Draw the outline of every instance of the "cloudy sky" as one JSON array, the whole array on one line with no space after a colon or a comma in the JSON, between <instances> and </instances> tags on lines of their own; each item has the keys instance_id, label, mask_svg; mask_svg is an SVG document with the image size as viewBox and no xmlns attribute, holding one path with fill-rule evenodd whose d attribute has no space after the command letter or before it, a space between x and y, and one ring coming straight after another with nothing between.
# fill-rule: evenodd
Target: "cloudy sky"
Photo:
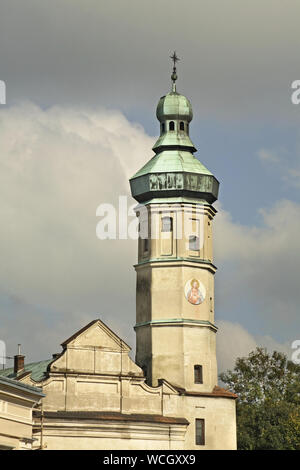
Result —
<instances>
[{"instance_id":1,"label":"cloudy sky","mask_svg":"<svg viewBox=\"0 0 300 470\"><path fill-rule=\"evenodd\" d=\"M300 248L300 107L291 103L291 83L300 78L298 42L300 5L298 0L225 0L152 1L138 0L50 0L2 0L0 8L0 80L6 81L7 105L0 105L0 267L0 339L6 341L8 355L14 355L20 342L28 360L38 360L60 351L60 342L91 320L99 317L134 347L135 283L136 241L99 241L95 234L97 205L104 202L117 204L119 195L129 195L128 178L152 156L151 148L159 131L155 111L158 99L170 90L171 52L175 49L180 57L177 89L191 100L194 112L190 135L198 150L197 156L216 176L221 184L215 228L215 262L219 268L216 277L216 320L218 327L219 370L231 367L235 357L246 354L258 345L291 353L291 342L300 338L299 304Z\"/></svg>"}]
</instances>

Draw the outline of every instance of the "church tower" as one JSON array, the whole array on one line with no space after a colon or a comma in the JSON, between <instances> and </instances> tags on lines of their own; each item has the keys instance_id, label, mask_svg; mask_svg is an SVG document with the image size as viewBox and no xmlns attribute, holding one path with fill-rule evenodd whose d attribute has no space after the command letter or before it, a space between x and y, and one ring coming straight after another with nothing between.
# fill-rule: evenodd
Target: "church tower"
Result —
<instances>
[{"instance_id":1,"label":"church tower","mask_svg":"<svg viewBox=\"0 0 300 470\"><path fill-rule=\"evenodd\" d=\"M140 224L140 236L138 246L138 262L135 267L137 275L136 304L136 362L146 373L148 385L157 386L159 379L165 379L173 385L192 392L211 392L217 384L216 339L217 328L214 323L214 275L217 269L213 263L212 224L216 211L212 205L217 200L219 183L212 173L194 156L196 149L190 138L190 125L193 115L191 104L187 98L176 91L176 62L179 60L174 52L173 57L172 90L159 100L156 113L160 126L160 135L153 148L155 155L130 180L132 195L139 203L136 209Z\"/></svg>"}]
</instances>

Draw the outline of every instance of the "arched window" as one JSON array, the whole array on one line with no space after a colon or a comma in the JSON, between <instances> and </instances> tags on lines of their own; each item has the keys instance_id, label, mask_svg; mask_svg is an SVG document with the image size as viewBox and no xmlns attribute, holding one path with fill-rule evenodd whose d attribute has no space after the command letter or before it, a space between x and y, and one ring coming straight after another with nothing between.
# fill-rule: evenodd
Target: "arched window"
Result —
<instances>
[{"instance_id":1,"label":"arched window","mask_svg":"<svg viewBox=\"0 0 300 470\"><path fill-rule=\"evenodd\" d=\"M190 236L189 239L189 250L192 251L199 251L200 247L200 244L199 237L195 236Z\"/></svg>"},{"instance_id":2,"label":"arched window","mask_svg":"<svg viewBox=\"0 0 300 470\"><path fill-rule=\"evenodd\" d=\"M161 126L161 133L164 133L165 131L165 123L162 123Z\"/></svg>"},{"instance_id":3,"label":"arched window","mask_svg":"<svg viewBox=\"0 0 300 470\"><path fill-rule=\"evenodd\" d=\"M171 232L173 229L173 221L172 217L163 217L162 220L162 227L161 231L164 232Z\"/></svg>"},{"instance_id":4,"label":"arched window","mask_svg":"<svg viewBox=\"0 0 300 470\"><path fill-rule=\"evenodd\" d=\"M180 130L183 131L184 131L184 122L181 121L180 124Z\"/></svg>"},{"instance_id":5,"label":"arched window","mask_svg":"<svg viewBox=\"0 0 300 470\"><path fill-rule=\"evenodd\" d=\"M170 131L174 131L175 130L175 126L174 121L170 121L169 125L169 129Z\"/></svg>"}]
</instances>

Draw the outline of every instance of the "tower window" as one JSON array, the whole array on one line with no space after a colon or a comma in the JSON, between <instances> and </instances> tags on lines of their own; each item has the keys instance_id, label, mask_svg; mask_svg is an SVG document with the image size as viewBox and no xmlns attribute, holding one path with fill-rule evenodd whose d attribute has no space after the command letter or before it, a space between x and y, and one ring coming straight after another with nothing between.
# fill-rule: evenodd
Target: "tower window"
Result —
<instances>
[{"instance_id":1,"label":"tower window","mask_svg":"<svg viewBox=\"0 0 300 470\"><path fill-rule=\"evenodd\" d=\"M170 121L169 125L169 129L170 131L174 131L175 129L175 125L174 121Z\"/></svg>"},{"instance_id":2,"label":"tower window","mask_svg":"<svg viewBox=\"0 0 300 470\"><path fill-rule=\"evenodd\" d=\"M205 420L203 419L196 419L195 422L195 441L196 445L205 445Z\"/></svg>"},{"instance_id":3,"label":"tower window","mask_svg":"<svg viewBox=\"0 0 300 470\"><path fill-rule=\"evenodd\" d=\"M200 244L199 237L195 236L190 236L189 239L189 250L192 251L199 251L200 249Z\"/></svg>"},{"instance_id":4,"label":"tower window","mask_svg":"<svg viewBox=\"0 0 300 470\"><path fill-rule=\"evenodd\" d=\"M195 365L194 368L194 383L197 384L202 384L203 382L203 377L202 366L200 365Z\"/></svg>"},{"instance_id":5,"label":"tower window","mask_svg":"<svg viewBox=\"0 0 300 470\"><path fill-rule=\"evenodd\" d=\"M141 240L141 247L142 253L149 251L149 238L151 237L150 233L149 220L147 215L143 214L144 215L139 214L139 237Z\"/></svg>"},{"instance_id":6,"label":"tower window","mask_svg":"<svg viewBox=\"0 0 300 470\"><path fill-rule=\"evenodd\" d=\"M180 122L180 130L184 131L184 122Z\"/></svg>"},{"instance_id":7,"label":"tower window","mask_svg":"<svg viewBox=\"0 0 300 470\"><path fill-rule=\"evenodd\" d=\"M162 220L162 227L161 231L164 232L171 232L173 229L173 221L172 217L163 217Z\"/></svg>"},{"instance_id":8,"label":"tower window","mask_svg":"<svg viewBox=\"0 0 300 470\"><path fill-rule=\"evenodd\" d=\"M165 123L162 123L161 126L161 132L164 133L165 131Z\"/></svg>"}]
</instances>

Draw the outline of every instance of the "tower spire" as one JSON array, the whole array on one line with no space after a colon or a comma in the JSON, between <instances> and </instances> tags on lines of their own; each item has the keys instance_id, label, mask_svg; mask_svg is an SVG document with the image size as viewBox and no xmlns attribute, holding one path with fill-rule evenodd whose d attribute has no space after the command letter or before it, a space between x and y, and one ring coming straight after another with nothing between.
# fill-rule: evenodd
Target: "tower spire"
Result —
<instances>
[{"instance_id":1,"label":"tower spire","mask_svg":"<svg viewBox=\"0 0 300 470\"><path fill-rule=\"evenodd\" d=\"M177 79L177 74L176 63L180 60L177 56L176 51L174 51L172 56L171 54L170 58L172 59L173 63L173 71L171 77L173 83L172 84L172 92L176 93L176 83L175 83Z\"/></svg>"}]
</instances>

